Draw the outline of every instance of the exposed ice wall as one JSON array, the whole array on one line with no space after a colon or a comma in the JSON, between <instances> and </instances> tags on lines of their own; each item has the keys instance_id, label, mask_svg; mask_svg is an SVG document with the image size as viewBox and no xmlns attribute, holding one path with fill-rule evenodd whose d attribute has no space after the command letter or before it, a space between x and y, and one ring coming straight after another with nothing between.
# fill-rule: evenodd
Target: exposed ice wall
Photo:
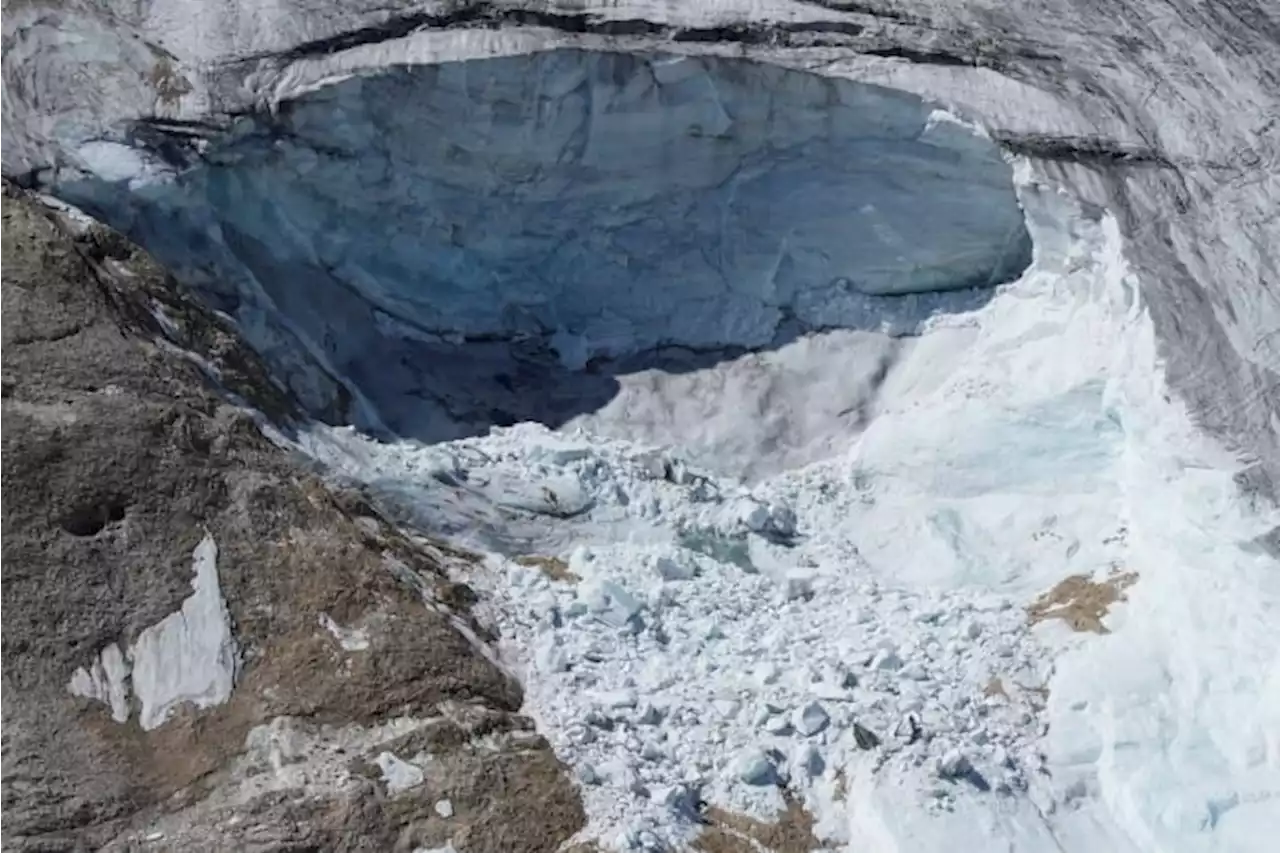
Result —
<instances>
[{"instance_id":1,"label":"exposed ice wall","mask_svg":"<svg viewBox=\"0 0 1280 853\"><path fill-rule=\"evenodd\" d=\"M867 294L904 294L998 284L1016 277L1030 260L1030 245L1005 162L992 142L910 94L745 61L566 50L390 70L374 76L346 79L282 104L276 114L247 117L206 149L203 163L170 181L154 181L135 150L98 141L79 150L97 177L61 189L62 194L125 228L180 272L215 289L240 288L223 300L264 343L282 325L314 343L339 375L369 353L368 340L384 333L547 338L566 366L663 345L760 347L804 328L863 325Z\"/></svg>"}]
</instances>

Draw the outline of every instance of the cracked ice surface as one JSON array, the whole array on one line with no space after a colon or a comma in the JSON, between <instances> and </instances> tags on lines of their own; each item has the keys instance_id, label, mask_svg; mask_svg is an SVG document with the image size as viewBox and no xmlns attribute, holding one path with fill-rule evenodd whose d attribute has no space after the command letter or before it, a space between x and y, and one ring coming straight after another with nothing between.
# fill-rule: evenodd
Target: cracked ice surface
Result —
<instances>
[{"instance_id":1,"label":"cracked ice surface","mask_svg":"<svg viewBox=\"0 0 1280 853\"><path fill-rule=\"evenodd\" d=\"M259 341L300 334L338 375L348 375L379 337L545 337L567 367L671 343L698 348L761 347L802 329L875 325L867 297L961 289L1010 281L1029 263L1030 245L1005 162L991 140L911 94L738 60L562 50L396 69L333 83L281 104L277 112L242 119L229 133L210 142L199 167L159 181L135 149L95 141L78 150L95 177L61 187L60 193L124 228L187 279L218 293Z\"/></svg>"}]
</instances>

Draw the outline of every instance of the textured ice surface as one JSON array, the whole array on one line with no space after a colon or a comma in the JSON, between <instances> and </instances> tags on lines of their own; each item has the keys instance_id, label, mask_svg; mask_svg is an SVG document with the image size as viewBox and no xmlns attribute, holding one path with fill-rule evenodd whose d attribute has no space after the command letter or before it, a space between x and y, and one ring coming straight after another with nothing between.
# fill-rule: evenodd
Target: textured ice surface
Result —
<instances>
[{"instance_id":1,"label":"textured ice surface","mask_svg":"<svg viewBox=\"0 0 1280 853\"><path fill-rule=\"evenodd\" d=\"M187 279L221 291L262 345L291 329L341 376L359 376L361 387L381 400L375 376L385 368L370 352L384 336L430 342L491 338L545 340L567 368L672 343L696 348L763 347L805 329L876 324L869 297L990 286L1016 278L1029 261L1030 245L1005 162L992 141L910 94L738 60L563 51L406 68L336 82L240 122L207 145L200 164L170 180L148 181L147 168L133 148L94 141L77 150L94 178L62 187L66 196L125 228Z\"/></svg>"}]
</instances>

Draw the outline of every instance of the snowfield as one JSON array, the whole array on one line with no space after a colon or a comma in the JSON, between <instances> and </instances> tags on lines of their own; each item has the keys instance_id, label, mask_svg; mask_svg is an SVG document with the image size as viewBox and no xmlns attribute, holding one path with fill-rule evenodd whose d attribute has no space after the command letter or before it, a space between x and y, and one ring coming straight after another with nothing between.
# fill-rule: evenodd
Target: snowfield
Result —
<instances>
[{"instance_id":1,"label":"snowfield","mask_svg":"<svg viewBox=\"0 0 1280 853\"><path fill-rule=\"evenodd\" d=\"M1247 544L1279 520L1242 498L1232 476L1241 466L1198 435L1161 383L1152 332L1114 220L1026 177L1019 190L1037 247L1033 267L981 309L937 318L909 345L884 381L868 428L854 437L830 419L830 457L747 484L734 475L733 441L708 441L694 464L682 448L602 437L641 432L636 400L611 420L607 409L589 419L596 432L521 425L451 444L377 443L350 429L318 428L301 439L304 450L402 507L421 527L459 539L489 556L465 578L477 587L528 690L528 707L583 785L594 835L623 850L687 843L696 831L699 799L770 821L786 811L782 790L796 792L815 819L814 837L851 850L1261 851L1280 812L1277 733L1280 729L1280 575L1270 554ZM1097 582L1134 575L1103 621L1104 634L1076 633L1054 618L1032 626L1026 608L1064 579L1077 574ZM704 405L678 397L651 396L654 411ZM750 427L755 400L720 399ZM847 370L840 358L830 358L831 379ZM787 348L770 359L785 373Z\"/></svg>"}]
</instances>

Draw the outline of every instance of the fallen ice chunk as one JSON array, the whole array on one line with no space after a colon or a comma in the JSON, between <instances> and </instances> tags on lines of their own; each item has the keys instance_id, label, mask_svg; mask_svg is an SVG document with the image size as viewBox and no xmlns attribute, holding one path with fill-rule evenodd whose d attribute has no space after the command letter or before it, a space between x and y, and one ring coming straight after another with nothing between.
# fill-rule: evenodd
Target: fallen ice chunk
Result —
<instances>
[{"instance_id":1,"label":"fallen ice chunk","mask_svg":"<svg viewBox=\"0 0 1280 853\"><path fill-rule=\"evenodd\" d=\"M770 528L775 535L788 538L792 537L797 533L796 521L796 514L790 507L775 505L770 508Z\"/></svg>"},{"instance_id":2,"label":"fallen ice chunk","mask_svg":"<svg viewBox=\"0 0 1280 853\"><path fill-rule=\"evenodd\" d=\"M734 773L740 781L750 785L759 786L774 784L777 779L776 767L767 754L757 749L750 749L739 756L734 765Z\"/></svg>"},{"instance_id":3,"label":"fallen ice chunk","mask_svg":"<svg viewBox=\"0 0 1280 853\"><path fill-rule=\"evenodd\" d=\"M793 756L793 764L805 775L810 778L816 778L822 775L826 767L826 763L819 749L811 743L807 743L798 747Z\"/></svg>"},{"instance_id":4,"label":"fallen ice chunk","mask_svg":"<svg viewBox=\"0 0 1280 853\"><path fill-rule=\"evenodd\" d=\"M644 477L655 480L671 479L673 475L671 463L660 451L649 451L636 458L635 461Z\"/></svg>"},{"instance_id":5,"label":"fallen ice chunk","mask_svg":"<svg viewBox=\"0 0 1280 853\"><path fill-rule=\"evenodd\" d=\"M649 761L657 762L664 758L666 754L662 747L655 742L651 740L643 743L640 752L641 757Z\"/></svg>"},{"instance_id":6,"label":"fallen ice chunk","mask_svg":"<svg viewBox=\"0 0 1280 853\"><path fill-rule=\"evenodd\" d=\"M441 817L446 819L451 818L454 814L454 808L450 800L446 799L442 799L434 803L434 811Z\"/></svg>"},{"instance_id":7,"label":"fallen ice chunk","mask_svg":"<svg viewBox=\"0 0 1280 853\"><path fill-rule=\"evenodd\" d=\"M668 557L659 557L655 563L655 570L660 577L668 581L690 580L697 575L696 567L688 561L678 561Z\"/></svg>"},{"instance_id":8,"label":"fallen ice chunk","mask_svg":"<svg viewBox=\"0 0 1280 853\"><path fill-rule=\"evenodd\" d=\"M809 600L814 596L813 579L809 574L800 572L789 572L786 579L786 599L791 600Z\"/></svg>"},{"instance_id":9,"label":"fallen ice chunk","mask_svg":"<svg viewBox=\"0 0 1280 853\"><path fill-rule=\"evenodd\" d=\"M591 457L592 451L587 447L569 447L565 446L551 447L543 445L538 445L528 449L527 454L529 460L557 467L561 467Z\"/></svg>"},{"instance_id":10,"label":"fallen ice chunk","mask_svg":"<svg viewBox=\"0 0 1280 853\"><path fill-rule=\"evenodd\" d=\"M741 702L735 699L715 699L713 704L719 716L726 719L730 719L736 717L741 708Z\"/></svg>"},{"instance_id":11,"label":"fallen ice chunk","mask_svg":"<svg viewBox=\"0 0 1280 853\"><path fill-rule=\"evenodd\" d=\"M488 488L497 503L509 507L561 518L566 518L578 515L590 508L592 502L578 477L568 473L549 476L538 481L530 482L522 471L520 474L495 474Z\"/></svg>"},{"instance_id":12,"label":"fallen ice chunk","mask_svg":"<svg viewBox=\"0 0 1280 853\"><path fill-rule=\"evenodd\" d=\"M875 748L880 745L880 738L870 730L860 724L855 722L853 726L853 731L855 742L859 749L866 750L870 750Z\"/></svg>"},{"instance_id":13,"label":"fallen ice chunk","mask_svg":"<svg viewBox=\"0 0 1280 853\"><path fill-rule=\"evenodd\" d=\"M565 731L565 735L569 742L579 746L593 743L598 739L592 725L601 725L602 728L607 727L602 722L611 725L611 721L596 712L588 712L584 717L584 722L570 724Z\"/></svg>"},{"instance_id":14,"label":"fallen ice chunk","mask_svg":"<svg viewBox=\"0 0 1280 853\"><path fill-rule=\"evenodd\" d=\"M850 690L858 686L858 679L855 673L840 665L835 665L828 669L824 680L829 684L844 691Z\"/></svg>"},{"instance_id":15,"label":"fallen ice chunk","mask_svg":"<svg viewBox=\"0 0 1280 853\"><path fill-rule=\"evenodd\" d=\"M872 662L872 668L879 670L888 671L900 669L903 665L903 661L894 650L888 649L877 653Z\"/></svg>"},{"instance_id":16,"label":"fallen ice chunk","mask_svg":"<svg viewBox=\"0 0 1280 853\"><path fill-rule=\"evenodd\" d=\"M600 764L597 770L616 787L630 790L637 780L635 771L629 762L621 758L616 757Z\"/></svg>"},{"instance_id":17,"label":"fallen ice chunk","mask_svg":"<svg viewBox=\"0 0 1280 853\"><path fill-rule=\"evenodd\" d=\"M653 726L661 723L665 715L663 710L650 703L646 703L640 707L636 720L637 724Z\"/></svg>"},{"instance_id":18,"label":"fallen ice chunk","mask_svg":"<svg viewBox=\"0 0 1280 853\"><path fill-rule=\"evenodd\" d=\"M958 749L953 749L944 754L938 761L937 768L938 775L943 778L953 780L965 777L974 771L968 758Z\"/></svg>"},{"instance_id":19,"label":"fallen ice chunk","mask_svg":"<svg viewBox=\"0 0 1280 853\"><path fill-rule=\"evenodd\" d=\"M917 662L913 662L907 664L901 668L899 673L901 677L917 681L924 681L929 679L929 675L924 666Z\"/></svg>"},{"instance_id":20,"label":"fallen ice chunk","mask_svg":"<svg viewBox=\"0 0 1280 853\"><path fill-rule=\"evenodd\" d=\"M582 593L586 603L597 619L615 628L628 628L634 631L639 630L639 612L642 606L639 600L618 584L611 581L603 580L585 586Z\"/></svg>"},{"instance_id":21,"label":"fallen ice chunk","mask_svg":"<svg viewBox=\"0 0 1280 853\"><path fill-rule=\"evenodd\" d=\"M753 502L745 508L742 520L748 530L771 540L788 540L795 536L796 530L796 515L790 508L778 505L769 505Z\"/></svg>"},{"instance_id":22,"label":"fallen ice chunk","mask_svg":"<svg viewBox=\"0 0 1280 853\"><path fill-rule=\"evenodd\" d=\"M568 659L563 649L558 645L552 642L547 642L539 647L535 655L535 662L540 671L548 673L558 673L567 671L569 667Z\"/></svg>"},{"instance_id":23,"label":"fallen ice chunk","mask_svg":"<svg viewBox=\"0 0 1280 853\"><path fill-rule=\"evenodd\" d=\"M778 681L781 676L781 669L774 663L767 661L757 665L754 669L753 674L758 683L762 685L771 685Z\"/></svg>"},{"instance_id":24,"label":"fallen ice chunk","mask_svg":"<svg viewBox=\"0 0 1280 853\"><path fill-rule=\"evenodd\" d=\"M698 798L695 790L684 784L677 783L672 785L654 786L650 792L650 800L664 807L676 816L692 819L697 817L698 803Z\"/></svg>"},{"instance_id":25,"label":"fallen ice chunk","mask_svg":"<svg viewBox=\"0 0 1280 853\"><path fill-rule=\"evenodd\" d=\"M766 717L762 724L763 729L771 734L781 736L788 734L792 728L791 722L785 714L775 714Z\"/></svg>"},{"instance_id":26,"label":"fallen ice chunk","mask_svg":"<svg viewBox=\"0 0 1280 853\"><path fill-rule=\"evenodd\" d=\"M792 724L800 735L807 737L815 736L828 726L830 718L828 714L821 704L816 701L811 701L793 713Z\"/></svg>"},{"instance_id":27,"label":"fallen ice chunk","mask_svg":"<svg viewBox=\"0 0 1280 853\"><path fill-rule=\"evenodd\" d=\"M602 691L596 694L597 701L606 708L615 709L635 708L638 702L638 697L635 689L624 688L615 690Z\"/></svg>"}]
</instances>

